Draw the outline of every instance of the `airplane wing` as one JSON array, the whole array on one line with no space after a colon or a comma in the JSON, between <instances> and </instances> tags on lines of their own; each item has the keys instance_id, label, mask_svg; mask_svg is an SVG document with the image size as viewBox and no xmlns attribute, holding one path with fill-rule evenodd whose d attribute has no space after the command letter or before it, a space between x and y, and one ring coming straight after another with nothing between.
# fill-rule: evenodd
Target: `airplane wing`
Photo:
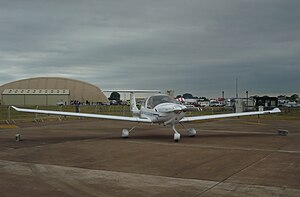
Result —
<instances>
[{"instance_id":1,"label":"airplane wing","mask_svg":"<svg viewBox=\"0 0 300 197\"><path fill-rule=\"evenodd\" d=\"M211 119L224 118L235 117L244 116L259 115L270 114L277 113L281 112L279 108L274 108L273 110L265 111L246 112L236 113L225 114L211 115L196 116L188 117L184 117L184 118L179 121L181 122L187 122L199 120L206 120Z\"/></svg>"},{"instance_id":2,"label":"airplane wing","mask_svg":"<svg viewBox=\"0 0 300 197\"><path fill-rule=\"evenodd\" d=\"M108 115L95 114L83 113L68 112L60 111L58 111L42 110L32 109L18 108L14 106L10 106L17 111L21 112L36 113L52 115L70 116L81 117L93 118L106 119L115 120L126 121L137 122L148 123L152 123L152 121L150 119L135 117L118 116Z\"/></svg>"}]
</instances>

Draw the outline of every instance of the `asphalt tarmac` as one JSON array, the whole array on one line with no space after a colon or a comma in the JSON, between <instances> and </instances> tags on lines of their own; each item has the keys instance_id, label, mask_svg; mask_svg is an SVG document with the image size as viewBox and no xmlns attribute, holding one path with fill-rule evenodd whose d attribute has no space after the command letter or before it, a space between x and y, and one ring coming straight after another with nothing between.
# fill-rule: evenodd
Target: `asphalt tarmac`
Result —
<instances>
[{"instance_id":1,"label":"asphalt tarmac","mask_svg":"<svg viewBox=\"0 0 300 197\"><path fill-rule=\"evenodd\" d=\"M251 118L236 118L186 124L187 128L194 127L197 131L197 137L188 137L186 130L180 124L176 127L182 134L180 142L173 142L173 132L171 128L155 125L139 124L130 134L128 139L121 139L121 129L135 126L135 123L103 120L85 119L71 120L59 122L33 123L24 123L11 128L1 127L0 132L0 196L145 196L288 196L300 196L300 120L285 120L259 119ZM278 136L278 129L284 129L290 131L287 136ZM22 141L15 141L15 134L20 134Z\"/></svg>"}]
</instances>

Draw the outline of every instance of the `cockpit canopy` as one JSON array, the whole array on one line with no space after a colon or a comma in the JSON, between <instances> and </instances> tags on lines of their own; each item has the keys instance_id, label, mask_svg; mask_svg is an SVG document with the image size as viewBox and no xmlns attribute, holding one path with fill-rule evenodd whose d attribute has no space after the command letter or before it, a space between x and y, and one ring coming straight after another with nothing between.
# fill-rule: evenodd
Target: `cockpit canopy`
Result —
<instances>
[{"instance_id":1,"label":"cockpit canopy","mask_svg":"<svg viewBox=\"0 0 300 197\"><path fill-rule=\"evenodd\" d=\"M155 95L151 96L147 99L145 103L145 107L149 109L153 109L155 107L159 104L164 103L176 103L176 100L171 97L167 95Z\"/></svg>"}]
</instances>

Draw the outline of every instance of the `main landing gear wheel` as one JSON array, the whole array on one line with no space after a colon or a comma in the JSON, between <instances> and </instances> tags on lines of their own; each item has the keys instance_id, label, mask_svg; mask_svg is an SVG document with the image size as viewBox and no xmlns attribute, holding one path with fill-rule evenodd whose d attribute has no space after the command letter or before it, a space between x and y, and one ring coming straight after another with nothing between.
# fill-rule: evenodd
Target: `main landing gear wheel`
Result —
<instances>
[{"instance_id":1,"label":"main landing gear wheel","mask_svg":"<svg viewBox=\"0 0 300 197\"><path fill-rule=\"evenodd\" d=\"M128 138L129 134L129 130L127 129L123 129L122 132L122 138Z\"/></svg>"},{"instance_id":2,"label":"main landing gear wheel","mask_svg":"<svg viewBox=\"0 0 300 197\"><path fill-rule=\"evenodd\" d=\"M188 128L188 133L189 137L195 137L196 133L196 130L194 128L190 128L189 130Z\"/></svg>"},{"instance_id":3,"label":"main landing gear wheel","mask_svg":"<svg viewBox=\"0 0 300 197\"><path fill-rule=\"evenodd\" d=\"M133 127L129 130L127 129L123 129L122 132L122 138L128 138L130 132L134 130L135 128L135 126Z\"/></svg>"}]
</instances>

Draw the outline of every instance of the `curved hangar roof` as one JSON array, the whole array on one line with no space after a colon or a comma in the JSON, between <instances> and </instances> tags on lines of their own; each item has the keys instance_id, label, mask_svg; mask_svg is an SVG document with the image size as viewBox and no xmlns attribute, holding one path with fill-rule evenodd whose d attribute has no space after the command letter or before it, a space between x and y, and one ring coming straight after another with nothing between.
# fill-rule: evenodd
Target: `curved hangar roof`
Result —
<instances>
[{"instance_id":1,"label":"curved hangar roof","mask_svg":"<svg viewBox=\"0 0 300 197\"><path fill-rule=\"evenodd\" d=\"M8 83L1 86L0 87L0 93L1 93L6 89L64 89L69 90L70 94L70 100L77 100L83 102L87 100L90 102L108 102L107 98L100 89L96 86L82 81L71 79L66 78L50 77L40 77L38 78L32 78L20 80Z\"/></svg>"}]
</instances>

